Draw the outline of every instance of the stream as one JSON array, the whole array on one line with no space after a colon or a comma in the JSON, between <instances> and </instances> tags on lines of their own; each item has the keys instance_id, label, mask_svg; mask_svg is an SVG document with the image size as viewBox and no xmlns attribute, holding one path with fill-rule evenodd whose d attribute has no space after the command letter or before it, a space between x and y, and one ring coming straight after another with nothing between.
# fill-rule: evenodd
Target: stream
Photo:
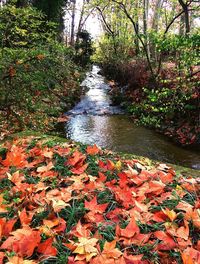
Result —
<instances>
[{"instance_id":1,"label":"stream","mask_svg":"<svg viewBox=\"0 0 200 264\"><path fill-rule=\"evenodd\" d=\"M71 110L66 113L70 118L65 127L67 138L86 144L96 144L101 147L109 149L113 151L128 153L146 157L164 162L172 163L186 167L189 167L195 169L200 169L200 150L193 150L180 147L169 141L169 139L162 135L150 129L135 125L128 115L118 106L113 106L109 95L110 87L106 82L104 77L99 74L100 68L94 65L91 71L87 73L86 77L82 84L86 92L79 103Z\"/></svg>"}]
</instances>

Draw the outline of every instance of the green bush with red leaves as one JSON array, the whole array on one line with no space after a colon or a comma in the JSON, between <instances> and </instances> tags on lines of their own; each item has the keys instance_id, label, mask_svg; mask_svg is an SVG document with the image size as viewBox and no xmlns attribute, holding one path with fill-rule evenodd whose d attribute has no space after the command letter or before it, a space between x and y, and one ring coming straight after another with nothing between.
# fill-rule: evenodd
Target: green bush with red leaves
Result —
<instances>
[{"instance_id":1,"label":"green bush with red leaves","mask_svg":"<svg viewBox=\"0 0 200 264\"><path fill-rule=\"evenodd\" d=\"M6 134L27 128L34 130L49 130L54 128L53 123L55 123L54 117L58 117L64 110L64 108L69 109L80 95L80 91L79 87L81 76L78 72L84 71L73 62L74 55L74 51L70 48L56 41L56 37L55 24L46 22L43 14L35 9L30 7L24 8L17 8L10 5L6 5L0 8L0 23L1 33L0 40L1 44L0 51L0 111L1 131Z\"/></svg>"}]
</instances>

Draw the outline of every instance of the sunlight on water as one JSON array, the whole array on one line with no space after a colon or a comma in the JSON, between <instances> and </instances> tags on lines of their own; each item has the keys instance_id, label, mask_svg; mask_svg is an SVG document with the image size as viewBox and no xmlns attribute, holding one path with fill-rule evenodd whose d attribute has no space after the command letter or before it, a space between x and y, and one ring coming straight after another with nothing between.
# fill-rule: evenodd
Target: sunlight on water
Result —
<instances>
[{"instance_id":1,"label":"sunlight on water","mask_svg":"<svg viewBox=\"0 0 200 264\"><path fill-rule=\"evenodd\" d=\"M70 111L66 115L70 115L70 119L66 126L66 131L67 137L79 142L87 144L95 144L112 150L144 156L166 162L178 164L196 169L200 169L200 152L186 149L177 146L171 142L165 137L152 130L142 127L138 127L132 122L128 116L124 115L122 110L120 107L112 106L109 96L109 87L102 76L98 74L100 69L96 66L94 66L91 72L87 74L86 78L82 85L87 87L87 92L80 102Z\"/></svg>"}]
</instances>

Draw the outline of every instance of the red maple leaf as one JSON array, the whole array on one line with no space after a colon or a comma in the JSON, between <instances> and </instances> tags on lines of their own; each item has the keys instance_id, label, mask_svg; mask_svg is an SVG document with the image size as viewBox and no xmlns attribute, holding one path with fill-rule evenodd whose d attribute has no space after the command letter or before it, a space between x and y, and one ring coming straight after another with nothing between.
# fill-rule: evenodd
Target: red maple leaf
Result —
<instances>
[{"instance_id":1,"label":"red maple leaf","mask_svg":"<svg viewBox=\"0 0 200 264\"><path fill-rule=\"evenodd\" d=\"M155 233L154 231L154 236L158 239L162 241L162 243L157 245L157 249L160 250L169 250L174 249L177 245L174 240L170 235L166 234L166 232L162 231L156 231Z\"/></svg>"},{"instance_id":2,"label":"red maple leaf","mask_svg":"<svg viewBox=\"0 0 200 264\"><path fill-rule=\"evenodd\" d=\"M6 159L1 161L2 164L6 167L14 166L20 168L21 168L25 167L28 163L26 159L26 156L23 149L17 146L13 145L10 151L7 152Z\"/></svg>"},{"instance_id":3,"label":"red maple leaf","mask_svg":"<svg viewBox=\"0 0 200 264\"><path fill-rule=\"evenodd\" d=\"M32 229L28 227L24 227L23 229L17 229L16 231L12 232L12 236L8 237L8 239L2 243L4 244L1 245L1 249L4 249L18 253L19 256L23 257L27 256L28 257L32 256L33 253L35 249L39 244L41 239L40 232Z\"/></svg>"},{"instance_id":4,"label":"red maple leaf","mask_svg":"<svg viewBox=\"0 0 200 264\"><path fill-rule=\"evenodd\" d=\"M86 156L80 152L79 151L75 151L72 156L72 158L71 156L65 164L67 165L76 166L78 163L81 164L79 163L83 164L83 163L86 158Z\"/></svg>"},{"instance_id":5,"label":"red maple leaf","mask_svg":"<svg viewBox=\"0 0 200 264\"><path fill-rule=\"evenodd\" d=\"M139 234L140 232L140 230L136 223L135 219L133 218L135 217L132 217L129 223L126 227L125 229L120 228L119 225L117 225L116 230L116 235L119 237L132 238L135 234Z\"/></svg>"},{"instance_id":6,"label":"red maple leaf","mask_svg":"<svg viewBox=\"0 0 200 264\"><path fill-rule=\"evenodd\" d=\"M56 256L57 254L57 250L56 248L52 246L53 240L52 236L51 238L49 238L43 242L38 245L37 252L42 254L45 255L52 256Z\"/></svg>"},{"instance_id":7,"label":"red maple leaf","mask_svg":"<svg viewBox=\"0 0 200 264\"><path fill-rule=\"evenodd\" d=\"M0 218L0 239L3 236L8 236L12 230L14 225L15 224L17 220L16 219L12 219L7 221L6 220L5 218Z\"/></svg>"},{"instance_id":8,"label":"red maple leaf","mask_svg":"<svg viewBox=\"0 0 200 264\"><path fill-rule=\"evenodd\" d=\"M108 204L109 203L103 204L98 204L97 201L97 197L95 196L92 200L88 202L88 201L85 200L85 208L88 209L94 213L104 213L106 208L107 208Z\"/></svg>"},{"instance_id":9,"label":"red maple leaf","mask_svg":"<svg viewBox=\"0 0 200 264\"><path fill-rule=\"evenodd\" d=\"M88 146L86 150L87 154L91 155L95 155L99 153L100 151L100 150L95 143L93 146Z\"/></svg>"}]
</instances>

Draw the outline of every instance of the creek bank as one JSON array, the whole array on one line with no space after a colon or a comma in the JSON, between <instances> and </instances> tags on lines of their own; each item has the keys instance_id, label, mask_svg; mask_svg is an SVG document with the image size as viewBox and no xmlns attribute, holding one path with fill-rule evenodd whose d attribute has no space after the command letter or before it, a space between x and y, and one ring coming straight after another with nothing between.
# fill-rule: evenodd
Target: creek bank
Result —
<instances>
[{"instance_id":1,"label":"creek bank","mask_svg":"<svg viewBox=\"0 0 200 264\"><path fill-rule=\"evenodd\" d=\"M49 92L42 93L38 92L31 95L32 96L31 101L37 103L38 107L36 110L31 110L28 112L23 109L17 112L8 113L5 109L0 109L0 140L2 140L9 135L17 132L30 130L54 134L64 135L64 126L63 124L64 120L62 119L63 113L69 110L75 106L78 102L83 94L83 90L80 85L85 76L87 69L81 68L70 70L70 75L56 84L54 89L49 89ZM23 118L23 125L20 124L18 116Z\"/></svg>"},{"instance_id":2,"label":"creek bank","mask_svg":"<svg viewBox=\"0 0 200 264\"><path fill-rule=\"evenodd\" d=\"M37 131L25 130L25 131L14 133L9 135L2 141L0 141L0 156L2 152L3 154L4 145L8 144L8 142L13 142L22 140L26 138L28 138L35 142L40 141L45 145L51 146L52 145L62 145L67 143L70 144L76 148L82 149L86 149L88 145L73 141L74 140L65 139L67 138L58 135L46 134ZM147 166L157 167L160 164L165 164L161 161L152 159L142 156L134 154L130 154L112 151L102 148L102 149L107 155L111 157L115 157L117 159L125 159L129 160L134 159L139 161ZM177 172L177 175L181 175L189 177L198 177L200 172L194 169L174 164L166 162L166 166L171 167Z\"/></svg>"},{"instance_id":3,"label":"creek bank","mask_svg":"<svg viewBox=\"0 0 200 264\"><path fill-rule=\"evenodd\" d=\"M200 156L198 151L181 148L181 147L174 144L164 136L155 132L156 131L135 124L119 105L113 105L111 98L111 89L104 77L99 72L100 68L98 66L94 65L91 71L86 74L86 78L82 84L85 88L85 93L78 104L72 109L66 113L67 120L65 128L66 133L66 137L78 142L91 145L96 144L101 147L117 152L135 154L164 162L173 163L196 169L200 169Z\"/></svg>"},{"instance_id":4,"label":"creek bank","mask_svg":"<svg viewBox=\"0 0 200 264\"><path fill-rule=\"evenodd\" d=\"M177 83L175 74L172 69L167 69L163 70L163 80L160 80L159 87L155 89L155 84L151 81L150 74L145 65L141 63L130 63L126 65L122 63L115 65L102 65L102 72L110 81L111 90L110 94L114 103L118 105L122 105L131 115L134 122L152 129L166 136L179 145L186 147L193 147L199 148L200 144L200 125L199 114L200 104L199 100L200 96L200 92L198 86L200 79L200 74L189 80L184 80L182 87ZM185 87L188 85L189 88Z\"/></svg>"}]
</instances>

